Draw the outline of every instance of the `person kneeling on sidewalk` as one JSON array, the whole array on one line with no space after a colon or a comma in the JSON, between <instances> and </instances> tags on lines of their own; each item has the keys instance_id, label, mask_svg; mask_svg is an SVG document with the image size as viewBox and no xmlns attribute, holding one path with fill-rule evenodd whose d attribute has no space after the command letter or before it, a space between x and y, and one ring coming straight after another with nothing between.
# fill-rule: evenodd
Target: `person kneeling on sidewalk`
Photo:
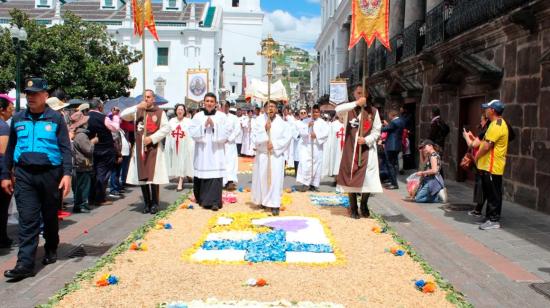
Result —
<instances>
[{"instance_id":1,"label":"person kneeling on sidewalk","mask_svg":"<svg viewBox=\"0 0 550 308\"><path fill-rule=\"evenodd\" d=\"M434 203L438 202L447 203L444 181L440 173L441 167L441 159L438 151L439 147L432 141L427 139L421 142L419 148L421 160L421 164L425 164L424 171L418 171L417 175L422 177L420 185L414 198L414 201L418 203Z\"/></svg>"}]
</instances>

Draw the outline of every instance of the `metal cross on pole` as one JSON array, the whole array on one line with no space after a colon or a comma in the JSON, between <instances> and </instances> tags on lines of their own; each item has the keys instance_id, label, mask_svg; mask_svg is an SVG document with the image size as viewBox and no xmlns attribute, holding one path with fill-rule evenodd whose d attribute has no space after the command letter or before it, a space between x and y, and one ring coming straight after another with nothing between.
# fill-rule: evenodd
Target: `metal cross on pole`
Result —
<instances>
[{"instance_id":1,"label":"metal cross on pole","mask_svg":"<svg viewBox=\"0 0 550 308\"><path fill-rule=\"evenodd\" d=\"M245 96L246 72L246 66L251 66L256 64L252 62L246 62L246 57L243 57L242 62L234 62L234 65L241 65L242 67L242 83L241 81L242 89L242 96Z\"/></svg>"},{"instance_id":2,"label":"metal cross on pole","mask_svg":"<svg viewBox=\"0 0 550 308\"><path fill-rule=\"evenodd\" d=\"M276 47L276 43L269 33L267 39L262 40L261 45L261 52L258 52L258 54L267 58L268 62L267 68L268 86L267 102L271 101L271 83L273 72L272 61L273 63L273 57L279 54L279 52ZM268 186L271 186L271 151L268 150ZM271 135L269 130L268 133L268 142L271 142ZM271 121L268 116L267 121ZM244 63L244 57L243 60Z\"/></svg>"}]
</instances>

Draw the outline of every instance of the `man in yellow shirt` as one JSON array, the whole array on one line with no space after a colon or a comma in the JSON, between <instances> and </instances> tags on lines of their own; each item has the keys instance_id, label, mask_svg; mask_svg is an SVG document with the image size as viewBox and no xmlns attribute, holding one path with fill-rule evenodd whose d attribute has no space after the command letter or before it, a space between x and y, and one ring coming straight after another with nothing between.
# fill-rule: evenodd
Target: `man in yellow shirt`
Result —
<instances>
[{"instance_id":1,"label":"man in yellow shirt","mask_svg":"<svg viewBox=\"0 0 550 308\"><path fill-rule=\"evenodd\" d=\"M504 104L498 100L494 100L488 103L482 104L481 108L483 109L487 117L491 122L475 158L477 167L480 171L482 176L483 191L488 201L486 212L486 221L479 228L483 230L497 229L500 228L500 218L502 206L502 175L504 174L509 136L508 125L502 117L504 110Z\"/></svg>"}]
</instances>

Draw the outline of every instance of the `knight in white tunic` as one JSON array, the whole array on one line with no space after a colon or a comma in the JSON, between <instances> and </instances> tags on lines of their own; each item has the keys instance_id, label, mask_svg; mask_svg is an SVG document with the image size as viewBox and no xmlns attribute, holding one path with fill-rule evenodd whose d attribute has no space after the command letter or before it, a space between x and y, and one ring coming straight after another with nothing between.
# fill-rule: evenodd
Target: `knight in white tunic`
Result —
<instances>
[{"instance_id":1,"label":"knight in white tunic","mask_svg":"<svg viewBox=\"0 0 550 308\"><path fill-rule=\"evenodd\" d=\"M320 109L318 105L314 105L312 109L312 119L306 124L301 122L298 127L301 141L300 144L300 161L297 174L297 182L303 185L311 191L317 191L320 184L322 169L323 148L328 138L330 127L324 120L320 118Z\"/></svg>"},{"instance_id":2,"label":"knight in white tunic","mask_svg":"<svg viewBox=\"0 0 550 308\"><path fill-rule=\"evenodd\" d=\"M267 108L267 113L258 116L253 130L256 152L256 156L254 161L252 185L251 191L252 195L252 200L254 204L271 208L273 215L278 215L281 202L281 197L283 189L285 161L285 152L288 148L292 138L289 130L289 126L277 113L277 103L272 101L266 104Z\"/></svg>"},{"instance_id":3,"label":"knight in white tunic","mask_svg":"<svg viewBox=\"0 0 550 308\"><path fill-rule=\"evenodd\" d=\"M225 150L226 168L225 175L223 179L223 184L227 189L234 190L238 180L237 173L238 175L238 155L237 151L236 140L240 132L240 125L239 120L235 114L237 109L230 107L229 103L227 103L223 106L226 112L226 118L228 133L227 141L225 145Z\"/></svg>"},{"instance_id":4,"label":"knight in white tunic","mask_svg":"<svg viewBox=\"0 0 550 308\"><path fill-rule=\"evenodd\" d=\"M178 178L177 192L183 190L183 182L185 177L193 178L194 169L193 164L194 146L194 142L189 133L189 128L191 124L191 119L187 117L187 108L182 104L177 104L174 109L177 116L169 120L170 129L171 131L166 140L166 147L165 151L168 167L169 176Z\"/></svg>"},{"instance_id":5,"label":"knight in white tunic","mask_svg":"<svg viewBox=\"0 0 550 308\"><path fill-rule=\"evenodd\" d=\"M144 94L144 101L137 105L126 109L121 114L121 118L126 121L131 121L135 122L136 129L135 131L136 139L130 162L128 174L126 182L130 184L141 186L144 201L143 214L148 213L155 214L159 209L160 200L159 191L159 185L169 183L169 181L163 144L161 141L171 132L166 113L155 105L155 93L151 90L146 90Z\"/></svg>"},{"instance_id":6,"label":"knight in white tunic","mask_svg":"<svg viewBox=\"0 0 550 308\"><path fill-rule=\"evenodd\" d=\"M241 155L246 156L254 156L254 148L251 131L253 126L253 122L252 111L248 111L247 114L242 116L241 125L243 133L242 142Z\"/></svg>"},{"instance_id":7,"label":"knight in white tunic","mask_svg":"<svg viewBox=\"0 0 550 308\"><path fill-rule=\"evenodd\" d=\"M225 145L228 135L228 129L226 123L226 115L222 112L216 111L216 96L212 93L206 93L204 101L204 110L195 114L190 127L190 134L195 142L194 165L194 195L197 203L204 208L209 208L215 211L219 210L223 205L222 200L223 178L225 174Z\"/></svg>"},{"instance_id":8,"label":"knight in white tunic","mask_svg":"<svg viewBox=\"0 0 550 308\"><path fill-rule=\"evenodd\" d=\"M337 189L342 192L347 192L350 200L350 205L351 217L355 219L359 218L357 203L357 197L361 193L361 214L365 217L369 217L368 200L371 193L382 193L382 187L380 181L378 164L377 147L376 143L379 137L382 125L380 119L377 109L366 103L366 98L363 97L363 91L362 86L358 85L354 90L355 102L341 104L335 108L338 115L343 121L345 128L345 136L344 147L339 172L337 178Z\"/></svg>"}]
</instances>

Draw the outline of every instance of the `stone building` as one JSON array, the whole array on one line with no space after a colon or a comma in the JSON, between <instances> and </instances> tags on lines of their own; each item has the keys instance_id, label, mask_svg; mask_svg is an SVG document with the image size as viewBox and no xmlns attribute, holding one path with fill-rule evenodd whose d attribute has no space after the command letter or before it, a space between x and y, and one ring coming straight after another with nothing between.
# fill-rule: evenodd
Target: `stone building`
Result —
<instances>
[{"instance_id":1,"label":"stone building","mask_svg":"<svg viewBox=\"0 0 550 308\"><path fill-rule=\"evenodd\" d=\"M543 212L550 213L550 169L550 105L550 0L390 0L390 24L391 52L377 43L367 51L370 97L386 109L403 107L415 116L416 141L427 136L430 127L432 107L438 106L451 131L447 138L443 157L446 176L454 180L472 182L472 175L460 169L459 163L467 148L461 136L462 128L475 130L479 122L481 103L500 98L506 105L504 116L513 127L516 137L509 147L504 185L505 198ZM361 69L348 68L338 74L348 77L352 82L361 80Z\"/></svg>"}]
</instances>

